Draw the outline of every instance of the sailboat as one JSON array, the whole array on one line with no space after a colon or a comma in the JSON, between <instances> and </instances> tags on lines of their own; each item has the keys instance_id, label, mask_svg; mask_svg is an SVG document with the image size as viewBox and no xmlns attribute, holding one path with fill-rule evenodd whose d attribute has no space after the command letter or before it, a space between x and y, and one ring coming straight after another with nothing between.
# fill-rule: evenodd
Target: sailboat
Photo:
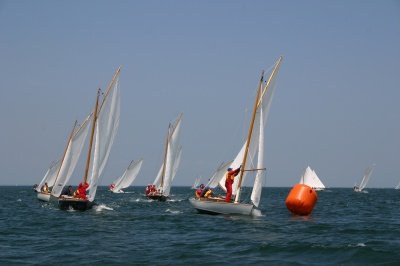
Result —
<instances>
[{"instance_id":1,"label":"sailboat","mask_svg":"<svg viewBox=\"0 0 400 266\"><path fill-rule=\"evenodd\" d=\"M42 201L48 201L50 200L51 190L54 185L57 174L60 167L61 162L60 161L56 161L51 163L48 169L40 183L36 186L35 190L37 193L37 198ZM45 192L42 188L46 185L44 184L47 184L50 191Z\"/></svg>"},{"instance_id":2,"label":"sailboat","mask_svg":"<svg viewBox=\"0 0 400 266\"><path fill-rule=\"evenodd\" d=\"M228 214L251 215L254 209L259 206L263 182L263 178L265 173L264 162L264 130L273 95L275 80L282 61L282 56L276 62L267 81L264 83L264 72L262 73L258 87L246 141L238 154L231 164L229 168L235 169L241 166L239 174L235 177L232 192L235 197L234 202L227 202L223 199L219 197L199 198L189 198L190 202L198 212L212 214ZM246 203L240 200L240 194L243 180L248 172L256 172L250 203ZM222 176L219 181L220 187L225 190L225 176ZM257 152L257 164L254 169L253 162Z\"/></svg>"},{"instance_id":3,"label":"sailboat","mask_svg":"<svg viewBox=\"0 0 400 266\"><path fill-rule=\"evenodd\" d=\"M93 114L91 117L91 131L90 140L86 162L85 170L82 182L78 187L79 197L63 196L58 198L58 204L59 208L65 210L65 209L86 210L91 208L94 204L94 200L99 182L100 177L106 165L117 130L119 124L120 108L119 82L120 68L118 68L111 81L106 91L100 104L100 100L101 91L98 90ZM90 190L87 196L86 194L86 190ZM60 171L64 171L63 167Z\"/></svg>"},{"instance_id":4,"label":"sailboat","mask_svg":"<svg viewBox=\"0 0 400 266\"><path fill-rule=\"evenodd\" d=\"M137 176L139 172L143 162L143 158L138 161L131 161L131 162L128 167L125 171L122 176L121 176L110 185L110 191L114 193L124 193L123 189L127 188L133 183Z\"/></svg>"},{"instance_id":5,"label":"sailboat","mask_svg":"<svg viewBox=\"0 0 400 266\"><path fill-rule=\"evenodd\" d=\"M395 187L396 190L400 189L400 181Z\"/></svg>"},{"instance_id":6,"label":"sailboat","mask_svg":"<svg viewBox=\"0 0 400 266\"><path fill-rule=\"evenodd\" d=\"M321 191L325 189L325 186L319 178L314 170L313 170L308 166L305 171L303 175L300 179L300 184L304 184L307 185L317 191Z\"/></svg>"},{"instance_id":7,"label":"sailboat","mask_svg":"<svg viewBox=\"0 0 400 266\"><path fill-rule=\"evenodd\" d=\"M182 150L182 146L179 145L179 137L182 119L183 114L181 113L173 124L169 124L169 125L165 142L163 162L159 171L153 183L147 186L145 191L147 198L160 201L166 201L170 194L171 185L174 178L175 177L180 163Z\"/></svg>"},{"instance_id":8,"label":"sailboat","mask_svg":"<svg viewBox=\"0 0 400 266\"><path fill-rule=\"evenodd\" d=\"M357 185L357 183L354 187L354 191L357 192L363 192L364 189L367 185L371 175L375 166L376 165L373 165L369 167L365 170L365 173L361 182L360 185Z\"/></svg>"},{"instance_id":9,"label":"sailboat","mask_svg":"<svg viewBox=\"0 0 400 266\"><path fill-rule=\"evenodd\" d=\"M44 177L36 189L38 199L44 201L50 201L51 197L59 197L65 185L68 181L75 168L83 147L84 142L88 133L88 126L90 119L91 115L89 115L83 122L80 126L77 125L77 121L75 121L73 128L70 134L61 160L51 164L49 168ZM46 183L49 189L47 192L42 191L42 188Z\"/></svg>"},{"instance_id":10,"label":"sailboat","mask_svg":"<svg viewBox=\"0 0 400 266\"><path fill-rule=\"evenodd\" d=\"M197 189L198 188L200 184L201 178L199 177L200 178L196 178L194 183L191 188L192 189Z\"/></svg>"}]
</instances>

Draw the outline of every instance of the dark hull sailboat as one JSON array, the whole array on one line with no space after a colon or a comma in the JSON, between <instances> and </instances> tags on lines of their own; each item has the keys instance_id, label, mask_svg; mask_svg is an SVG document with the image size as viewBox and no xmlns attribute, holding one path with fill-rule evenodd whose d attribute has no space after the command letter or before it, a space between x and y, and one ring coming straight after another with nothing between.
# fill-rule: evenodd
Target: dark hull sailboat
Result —
<instances>
[{"instance_id":1,"label":"dark hull sailboat","mask_svg":"<svg viewBox=\"0 0 400 266\"><path fill-rule=\"evenodd\" d=\"M81 211L85 211L91 209L97 203L93 202L92 202L86 199L72 198L62 198L58 199L58 205L61 210L69 210L71 209Z\"/></svg>"}]
</instances>

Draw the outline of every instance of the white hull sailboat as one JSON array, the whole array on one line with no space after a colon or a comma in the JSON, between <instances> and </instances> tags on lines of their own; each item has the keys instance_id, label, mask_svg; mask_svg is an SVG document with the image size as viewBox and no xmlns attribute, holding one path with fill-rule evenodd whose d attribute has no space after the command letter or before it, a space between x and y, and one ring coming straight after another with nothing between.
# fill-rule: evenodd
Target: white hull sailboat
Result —
<instances>
[{"instance_id":1,"label":"white hull sailboat","mask_svg":"<svg viewBox=\"0 0 400 266\"><path fill-rule=\"evenodd\" d=\"M119 83L120 68L118 68L111 81L101 103L99 103L100 94L100 90L98 90L93 115L91 116L92 124L90 140L84 176L81 184L83 188L84 195L79 195L79 197L66 196L58 198L58 204L59 208L64 210L71 209L79 210L83 211L91 208L95 204L94 200L99 182L100 177L106 165L117 130L119 124L120 108ZM86 196L86 188L87 188L89 192Z\"/></svg>"},{"instance_id":2,"label":"white hull sailboat","mask_svg":"<svg viewBox=\"0 0 400 266\"><path fill-rule=\"evenodd\" d=\"M137 176L139 172L143 162L143 159L140 159L138 162L132 161L121 177L120 177L110 185L110 191L114 193L124 193L123 189L125 189L129 187L133 183Z\"/></svg>"},{"instance_id":3,"label":"white hull sailboat","mask_svg":"<svg viewBox=\"0 0 400 266\"><path fill-rule=\"evenodd\" d=\"M317 191L321 191L325 189L325 185L322 182L317 175L315 171L308 166L305 171L299 182L300 184L304 184L312 188Z\"/></svg>"},{"instance_id":4,"label":"white hull sailboat","mask_svg":"<svg viewBox=\"0 0 400 266\"><path fill-rule=\"evenodd\" d=\"M216 198L212 199L208 198L190 198L189 200L196 210L197 210L201 213L212 214L232 214L247 215L251 215L252 209L253 211L254 206L253 204L235 203L230 203L226 202L221 198Z\"/></svg>"},{"instance_id":5,"label":"white hull sailboat","mask_svg":"<svg viewBox=\"0 0 400 266\"><path fill-rule=\"evenodd\" d=\"M56 162L52 162L52 163L40 183L36 186L35 190L37 193L37 197L39 200L48 202L50 199L50 192L46 192L42 191L42 187L47 183L50 190L54 185L58 170L60 167L60 162L58 161Z\"/></svg>"},{"instance_id":6,"label":"white hull sailboat","mask_svg":"<svg viewBox=\"0 0 400 266\"><path fill-rule=\"evenodd\" d=\"M280 57L275 64L273 69L268 79L264 85L264 73L262 73L258 87L254 105L253 111L246 141L238 154L231 164L229 168L235 169L241 166L239 174L235 179L232 188L232 192L235 197L234 202L226 202L222 197L214 197L204 198L200 197L192 198L189 201L198 212L216 214L251 215L253 210L259 206L261 194L263 177L265 173L264 162L264 130L274 90L275 79L281 65L282 57ZM248 172L254 172L256 173L251 196L251 203L247 203L240 201L240 195L242 183ZM225 176L221 174L222 172L217 170L215 175L219 175L219 184L221 188L225 190ZM257 163L254 167L253 162L257 152ZM215 182L215 180L210 180L210 184Z\"/></svg>"},{"instance_id":7,"label":"white hull sailboat","mask_svg":"<svg viewBox=\"0 0 400 266\"><path fill-rule=\"evenodd\" d=\"M354 191L357 192L365 192L364 190L368 183L371 175L375 166L375 164L371 165L373 166L368 167L365 171L365 173L361 182L360 185L357 185L357 183L354 187Z\"/></svg>"},{"instance_id":8,"label":"white hull sailboat","mask_svg":"<svg viewBox=\"0 0 400 266\"><path fill-rule=\"evenodd\" d=\"M177 172L180 162L182 148L179 144L179 137L182 119L183 114L181 113L174 124L170 124L168 130L165 143L164 154L163 162L155 180L151 185L147 186L145 193L146 193L147 198L160 201L166 201L170 194L171 185L174 178Z\"/></svg>"}]
</instances>

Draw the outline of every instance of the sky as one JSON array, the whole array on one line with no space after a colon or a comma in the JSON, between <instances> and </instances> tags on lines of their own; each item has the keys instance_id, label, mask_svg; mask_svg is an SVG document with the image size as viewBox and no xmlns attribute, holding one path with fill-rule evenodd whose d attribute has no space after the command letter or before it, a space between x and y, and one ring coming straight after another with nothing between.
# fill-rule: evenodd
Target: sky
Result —
<instances>
[{"instance_id":1,"label":"sky","mask_svg":"<svg viewBox=\"0 0 400 266\"><path fill-rule=\"evenodd\" d=\"M283 55L283 61L276 83L276 89L265 132L266 187L288 187L296 184L309 164L327 187L351 187L362 178L365 169L372 164L377 164L368 186L393 188L400 180L400 1L343 0L333 1L213 1L93 1L0 1L0 166L1 172L0 185L31 185L41 180L51 162L61 157L75 119L81 121L93 109L97 88L105 90L116 69L120 66L121 112L119 129L101 183L107 185L124 172L131 160L145 159L134 185L145 185L153 181L161 164L168 123L174 121L180 112L184 113L181 132L182 162L172 186L189 186L200 176L206 181L222 161L233 160L243 143L260 73L272 66L279 56ZM77 184L83 176L83 155L70 182Z\"/></svg>"}]
</instances>

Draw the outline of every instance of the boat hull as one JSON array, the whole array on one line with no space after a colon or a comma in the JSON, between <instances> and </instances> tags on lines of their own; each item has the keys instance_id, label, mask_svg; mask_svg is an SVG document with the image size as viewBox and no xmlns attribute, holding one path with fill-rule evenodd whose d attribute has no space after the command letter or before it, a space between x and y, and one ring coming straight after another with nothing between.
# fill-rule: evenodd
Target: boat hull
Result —
<instances>
[{"instance_id":1,"label":"boat hull","mask_svg":"<svg viewBox=\"0 0 400 266\"><path fill-rule=\"evenodd\" d=\"M81 211L85 211L92 208L95 204L95 203L90 201L86 199L72 198L67 198L63 197L63 198L58 199L58 205L61 210L67 210L71 209Z\"/></svg>"},{"instance_id":2,"label":"boat hull","mask_svg":"<svg viewBox=\"0 0 400 266\"><path fill-rule=\"evenodd\" d=\"M51 195L50 193L42 192L37 192L37 198L42 201L49 202L50 200L50 195Z\"/></svg>"},{"instance_id":3,"label":"boat hull","mask_svg":"<svg viewBox=\"0 0 400 266\"><path fill-rule=\"evenodd\" d=\"M168 197L167 197L163 195L147 195L147 198L154 200L156 200L164 202L166 201Z\"/></svg>"},{"instance_id":4,"label":"boat hull","mask_svg":"<svg viewBox=\"0 0 400 266\"><path fill-rule=\"evenodd\" d=\"M194 198L190 198L189 201L194 207L197 211L201 213L214 214L214 215L219 214L230 214L247 215L251 215L254 205L250 204L236 203L230 203L220 200L213 200L205 198L196 199Z\"/></svg>"}]
</instances>

